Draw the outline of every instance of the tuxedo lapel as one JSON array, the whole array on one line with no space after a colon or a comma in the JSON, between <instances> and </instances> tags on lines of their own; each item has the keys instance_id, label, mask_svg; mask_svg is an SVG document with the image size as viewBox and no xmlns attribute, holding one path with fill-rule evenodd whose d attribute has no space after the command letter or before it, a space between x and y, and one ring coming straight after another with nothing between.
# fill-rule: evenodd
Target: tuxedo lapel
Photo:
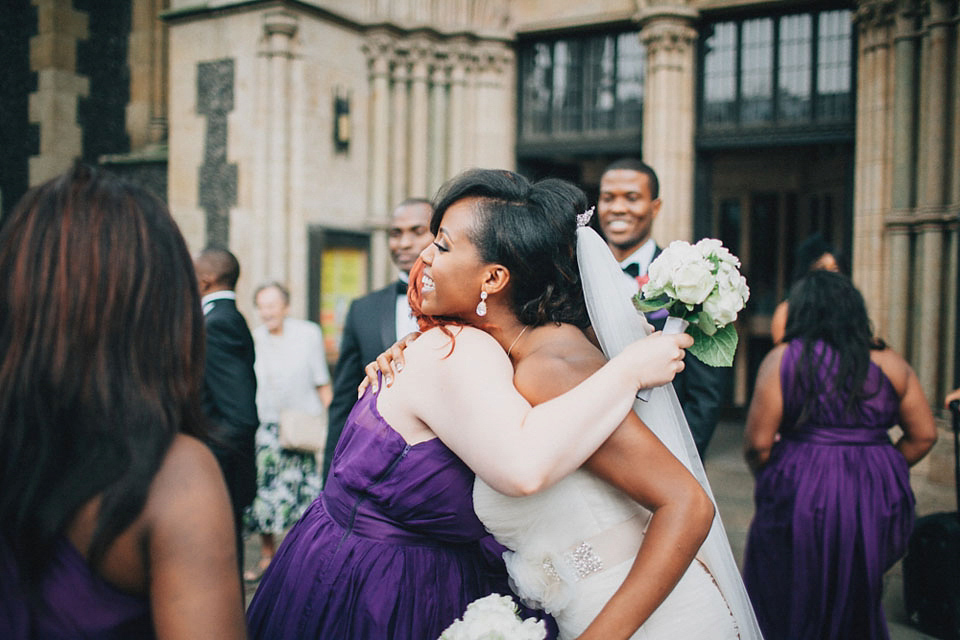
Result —
<instances>
[{"instance_id":1,"label":"tuxedo lapel","mask_svg":"<svg viewBox=\"0 0 960 640\"><path fill-rule=\"evenodd\" d=\"M379 332L383 347L382 351L395 343L399 336L396 335L396 311L397 307L396 300L397 294L394 284L383 290L382 298L379 302L383 312L379 314Z\"/></svg>"}]
</instances>

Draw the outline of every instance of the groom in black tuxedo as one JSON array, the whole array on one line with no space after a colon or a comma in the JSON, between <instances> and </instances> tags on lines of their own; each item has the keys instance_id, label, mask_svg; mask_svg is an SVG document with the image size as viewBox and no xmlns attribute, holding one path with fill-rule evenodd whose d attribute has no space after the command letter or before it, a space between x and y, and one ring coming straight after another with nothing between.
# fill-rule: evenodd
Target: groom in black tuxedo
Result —
<instances>
[{"instance_id":1,"label":"groom in black tuxedo","mask_svg":"<svg viewBox=\"0 0 960 640\"><path fill-rule=\"evenodd\" d=\"M213 424L213 442L211 446L223 472L233 509L238 546L237 552L242 566L242 540L240 536L241 514L252 501L256 492L255 434L259 423L255 401L256 381L254 370L254 345L246 321L236 306L234 289L239 276L239 265L232 253L223 248L207 247L194 260L204 314L206 333L206 352L202 404L203 410Z\"/></svg>"},{"instance_id":2,"label":"groom in black tuxedo","mask_svg":"<svg viewBox=\"0 0 960 640\"><path fill-rule=\"evenodd\" d=\"M339 357L334 372L333 399L329 408L328 431L324 457L323 477L325 481L344 423L357 399L357 388L364 376L364 366L372 361L400 338L417 329L416 323L411 317L406 295L409 272L419 255L434 239L429 229L433 208L428 199L410 198L399 204L393 212L388 235L388 243L392 260L400 272L398 279L386 287L354 300L348 310L341 341Z\"/></svg>"},{"instance_id":3,"label":"groom in black tuxedo","mask_svg":"<svg viewBox=\"0 0 960 640\"><path fill-rule=\"evenodd\" d=\"M658 178L652 168L639 160L628 158L614 162L607 167L601 177L597 214L600 229L611 250L627 277L636 282L638 288L646 276L649 265L661 250L652 237L652 227L661 207ZM704 364L688 352L685 361L685 368L674 380L673 384L701 458L703 457L716 426L724 371ZM662 330L667 312L654 312L646 316L656 329Z\"/></svg>"}]
</instances>

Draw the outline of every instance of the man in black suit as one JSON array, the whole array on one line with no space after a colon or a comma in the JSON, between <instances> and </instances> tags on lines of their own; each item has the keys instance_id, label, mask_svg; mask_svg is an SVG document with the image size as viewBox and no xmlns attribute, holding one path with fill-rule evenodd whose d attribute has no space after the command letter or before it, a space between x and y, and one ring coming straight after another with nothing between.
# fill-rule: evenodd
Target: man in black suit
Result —
<instances>
[{"instance_id":1,"label":"man in black suit","mask_svg":"<svg viewBox=\"0 0 960 640\"><path fill-rule=\"evenodd\" d=\"M236 307L234 289L239 276L239 265L232 253L220 247L207 247L194 260L206 327L206 351L203 396L203 410L210 419L214 428L212 448L224 475L234 513L240 563L242 568L243 547L240 532L242 511L252 502L256 492L255 434L259 423L255 402L256 388L254 344L245 319Z\"/></svg>"},{"instance_id":2,"label":"man in black suit","mask_svg":"<svg viewBox=\"0 0 960 640\"><path fill-rule=\"evenodd\" d=\"M429 227L433 209L430 201L420 198L411 198L400 203L393 212L388 237L388 244L393 262L400 271L398 280L381 289L353 301L348 311L342 336L338 361L334 372L333 399L329 409L327 443L325 449L323 475L325 481L344 423L357 399L357 388L364 376L364 367L400 338L418 329L411 316L406 294L409 272L419 255L433 240Z\"/></svg>"},{"instance_id":3,"label":"man in black suit","mask_svg":"<svg viewBox=\"0 0 960 640\"><path fill-rule=\"evenodd\" d=\"M645 277L650 263L661 251L652 237L652 227L661 207L658 179L653 169L639 160L627 158L613 163L606 168L601 178L598 205L598 219L600 228L612 252L627 276L636 281ZM688 353L685 370L675 377L673 384L702 459L716 426L724 370L706 365ZM647 317L657 329L662 329L666 316L666 312L654 312Z\"/></svg>"}]
</instances>

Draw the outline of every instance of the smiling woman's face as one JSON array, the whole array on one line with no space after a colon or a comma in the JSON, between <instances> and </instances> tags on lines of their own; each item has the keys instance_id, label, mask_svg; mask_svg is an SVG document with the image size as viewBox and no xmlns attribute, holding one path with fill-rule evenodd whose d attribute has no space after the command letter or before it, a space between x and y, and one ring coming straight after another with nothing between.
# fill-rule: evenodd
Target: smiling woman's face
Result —
<instances>
[{"instance_id":1,"label":"smiling woman's face","mask_svg":"<svg viewBox=\"0 0 960 640\"><path fill-rule=\"evenodd\" d=\"M477 248L470 239L469 234L476 222L476 204L478 199L470 197L457 201L445 211L437 234L433 242L420 254L424 264L421 311L426 315L458 318L468 322L477 322L476 306L479 302L485 264L480 258Z\"/></svg>"}]
</instances>

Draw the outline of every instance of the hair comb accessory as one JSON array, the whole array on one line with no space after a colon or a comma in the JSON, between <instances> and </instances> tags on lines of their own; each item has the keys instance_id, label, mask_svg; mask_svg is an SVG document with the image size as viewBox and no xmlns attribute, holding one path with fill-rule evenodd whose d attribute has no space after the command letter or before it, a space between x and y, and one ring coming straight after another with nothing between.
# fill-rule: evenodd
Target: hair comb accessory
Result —
<instances>
[{"instance_id":1,"label":"hair comb accessory","mask_svg":"<svg viewBox=\"0 0 960 640\"><path fill-rule=\"evenodd\" d=\"M595 211L595 206L591 206L590 208L586 210L582 213L576 216L577 224L578 227L584 227L588 225Z\"/></svg>"}]
</instances>

